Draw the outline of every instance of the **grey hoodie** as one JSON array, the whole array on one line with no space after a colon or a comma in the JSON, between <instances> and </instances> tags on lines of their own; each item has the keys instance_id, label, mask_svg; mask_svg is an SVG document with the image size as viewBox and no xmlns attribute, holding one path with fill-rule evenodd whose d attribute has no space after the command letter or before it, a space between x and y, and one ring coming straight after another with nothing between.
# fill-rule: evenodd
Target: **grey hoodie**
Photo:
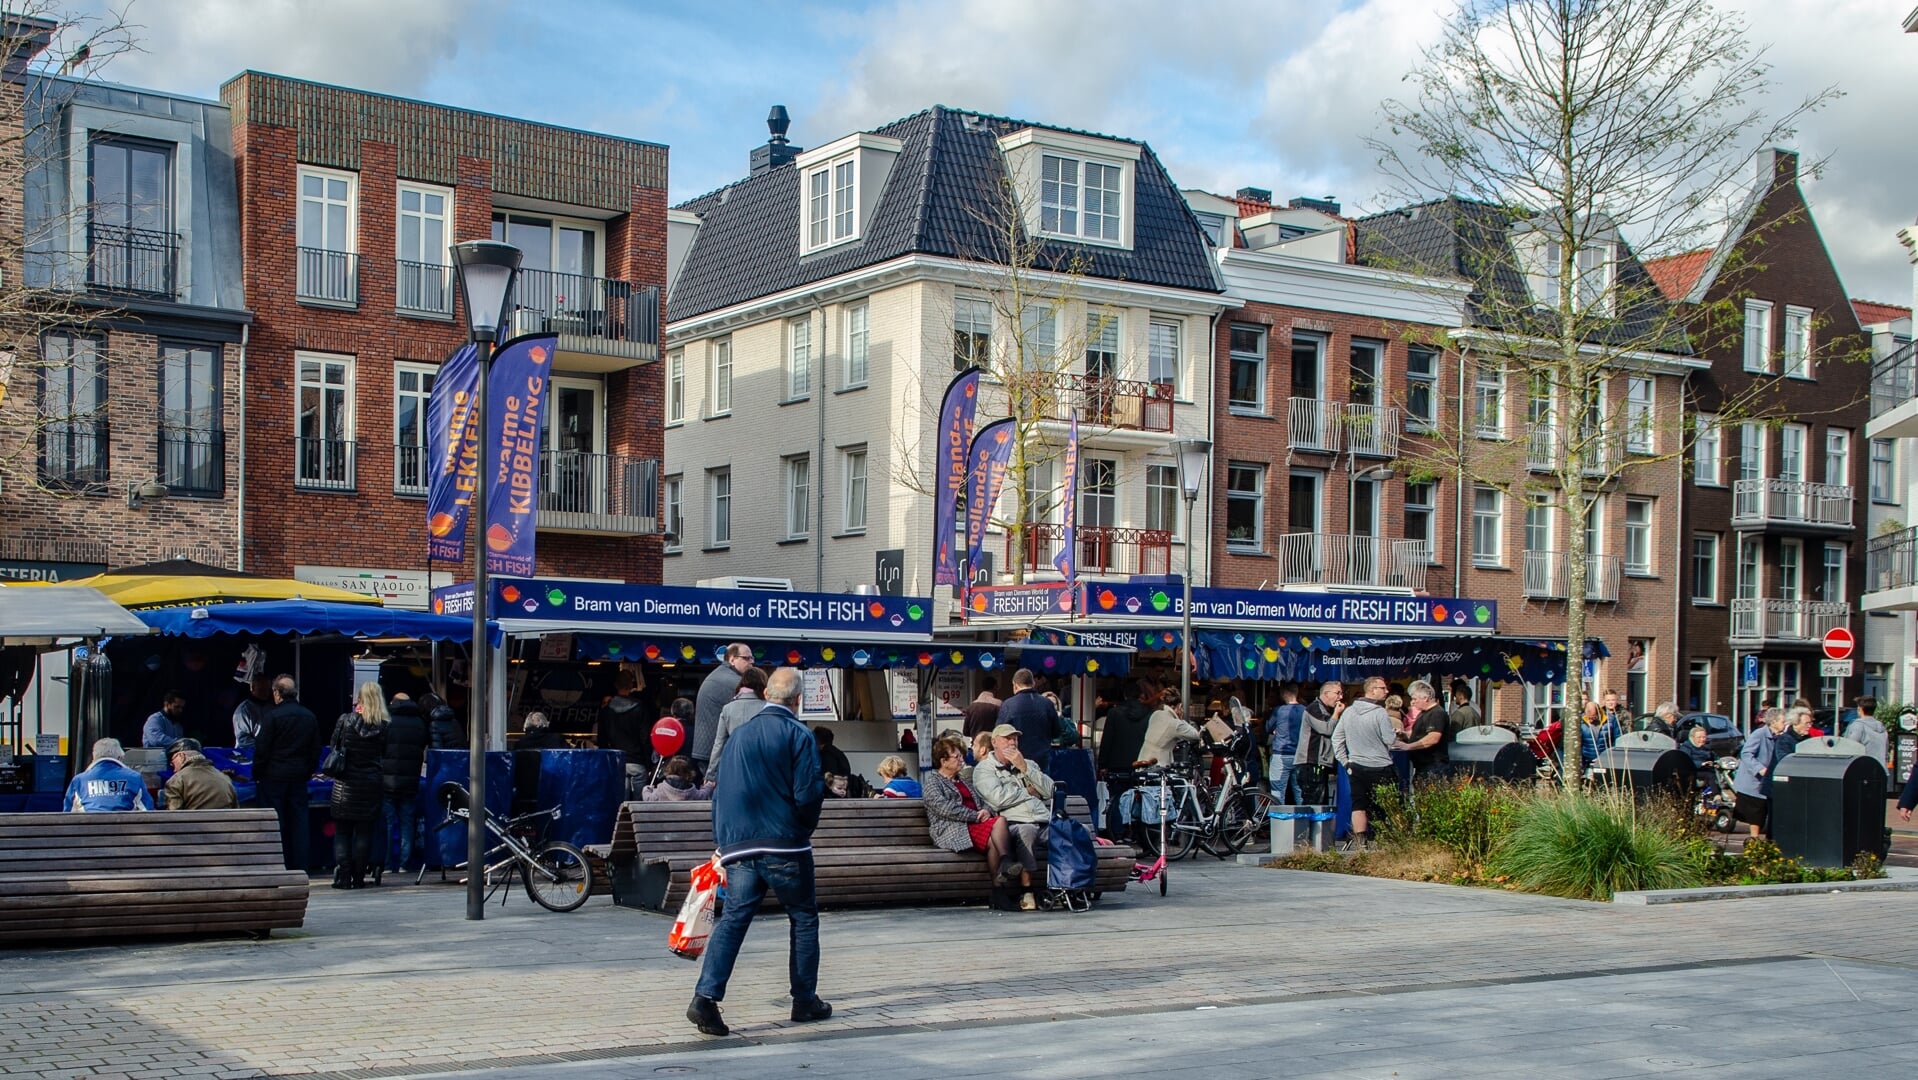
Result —
<instances>
[{"instance_id":1,"label":"grey hoodie","mask_svg":"<svg viewBox=\"0 0 1918 1080\"><path fill-rule=\"evenodd\" d=\"M1362 698L1345 709L1332 736L1334 755L1340 764L1374 768L1392 766L1391 749L1396 743L1397 729L1383 705L1369 699Z\"/></svg>"},{"instance_id":2,"label":"grey hoodie","mask_svg":"<svg viewBox=\"0 0 1918 1080\"><path fill-rule=\"evenodd\" d=\"M1846 727L1842 736L1864 745L1868 754L1883 764L1886 759L1889 747L1888 733L1883 724L1874 717L1861 714Z\"/></svg>"}]
</instances>

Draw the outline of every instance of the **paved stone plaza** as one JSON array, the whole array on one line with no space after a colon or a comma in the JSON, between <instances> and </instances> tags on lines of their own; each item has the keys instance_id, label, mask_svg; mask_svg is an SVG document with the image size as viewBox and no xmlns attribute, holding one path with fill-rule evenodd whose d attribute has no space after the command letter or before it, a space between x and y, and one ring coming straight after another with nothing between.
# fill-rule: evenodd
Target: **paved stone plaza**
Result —
<instances>
[{"instance_id":1,"label":"paved stone plaza","mask_svg":"<svg viewBox=\"0 0 1918 1080\"><path fill-rule=\"evenodd\" d=\"M726 1005L734 1038L703 1040L682 1019L696 970L664 949L668 921L595 900L575 915L547 914L516 893L481 924L464 921L461 890L431 885L315 895L305 930L266 941L207 940L0 951L0 1071L9 1076L341 1075L408 1076L467 1071L497 1076L814 1075L1074 1076L1137 1073L1385 1077L1510 1074L1610 1077L1697 1070L1707 1076L1819 1076L1918 1063L1918 894L1832 894L1629 908L1436 886L1285 872L1206 862L1174 865L1171 896L1131 890L1088 915L1004 915L960 907L827 913L821 991L837 1008L830 1022L801 1028L786 1022L784 920L767 921L750 937ZM1763 1024L1735 1030L1744 1002L1770 1000ZM1590 1019L1576 1046L1563 1033L1574 1004Z\"/></svg>"}]
</instances>

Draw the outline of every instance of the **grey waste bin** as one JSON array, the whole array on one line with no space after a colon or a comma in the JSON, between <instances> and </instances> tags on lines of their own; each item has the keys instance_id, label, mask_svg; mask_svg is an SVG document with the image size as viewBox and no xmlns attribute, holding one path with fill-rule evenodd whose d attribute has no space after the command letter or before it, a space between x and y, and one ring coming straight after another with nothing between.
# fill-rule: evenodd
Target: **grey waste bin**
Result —
<instances>
[{"instance_id":1,"label":"grey waste bin","mask_svg":"<svg viewBox=\"0 0 1918 1080\"><path fill-rule=\"evenodd\" d=\"M1270 808L1272 851L1274 855L1288 855L1301 850L1324 852L1331 850L1336 824L1336 807L1327 805L1275 805Z\"/></svg>"},{"instance_id":2,"label":"grey waste bin","mask_svg":"<svg viewBox=\"0 0 1918 1080\"><path fill-rule=\"evenodd\" d=\"M1652 747L1614 746L1599 755L1595 767L1602 771L1610 782L1627 788L1640 798L1669 794L1688 799L1694 790L1697 767L1688 755L1677 749Z\"/></svg>"},{"instance_id":3,"label":"grey waste bin","mask_svg":"<svg viewBox=\"0 0 1918 1080\"><path fill-rule=\"evenodd\" d=\"M1770 813L1771 835L1782 852L1811 866L1839 867L1848 865L1860 852L1885 857L1885 818L1888 778L1883 765L1868 755L1853 752L1858 743L1825 736L1803 742L1774 769Z\"/></svg>"},{"instance_id":4,"label":"grey waste bin","mask_svg":"<svg viewBox=\"0 0 1918 1080\"><path fill-rule=\"evenodd\" d=\"M1527 783L1536 779L1538 759L1525 744L1514 741L1468 741L1462 737L1447 747L1449 765L1454 774L1467 777L1491 779L1511 783Z\"/></svg>"}]
</instances>

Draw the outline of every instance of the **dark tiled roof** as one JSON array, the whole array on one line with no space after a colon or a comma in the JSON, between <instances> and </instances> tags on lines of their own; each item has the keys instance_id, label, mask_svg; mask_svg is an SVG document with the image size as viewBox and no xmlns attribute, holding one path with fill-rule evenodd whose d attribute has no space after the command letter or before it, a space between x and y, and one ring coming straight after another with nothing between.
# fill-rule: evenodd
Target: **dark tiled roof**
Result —
<instances>
[{"instance_id":1,"label":"dark tiled roof","mask_svg":"<svg viewBox=\"0 0 1918 1080\"><path fill-rule=\"evenodd\" d=\"M1473 324L1482 328L1534 334L1543 333L1542 312L1535 314L1529 308L1529 290L1509 241L1509 228L1527 215L1486 203L1450 197L1358 219L1356 248L1359 264L1415 273L1461 278L1475 285L1469 301ZM1644 339L1677 324L1651 275L1621 238L1615 266L1615 281L1621 295L1634 298L1635 302L1594 339L1649 348ZM1682 337L1666 343L1666 351L1690 353Z\"/></svg>"},{"instance_id":2,"label":"dark tiled roof","mask_svg":"<svg viewBox=\"0 0 1918 1080\"><path fill-rule=\"evenodd\" d=\"M668 321L684 319L915 253L970 259L1003 260L1003 248L990 225L997 192L1006 175L996 139L1036 125L987 115L969 126L964 112L937 106L873 130L875 134L899 140L903 145L860 240L810 256L800 255L800 173L790 165L745 179L677 207L701 215L702 225L673 286L668 305ZM1209 292L1221 292L1204 235L1183 199L1149 146L1140 144L1134 192L1134 247L1130 250L1066 243L1046 243L1041 265L1062 266L1081 256L1088 276Z\"/></svg>"}]
</instances>

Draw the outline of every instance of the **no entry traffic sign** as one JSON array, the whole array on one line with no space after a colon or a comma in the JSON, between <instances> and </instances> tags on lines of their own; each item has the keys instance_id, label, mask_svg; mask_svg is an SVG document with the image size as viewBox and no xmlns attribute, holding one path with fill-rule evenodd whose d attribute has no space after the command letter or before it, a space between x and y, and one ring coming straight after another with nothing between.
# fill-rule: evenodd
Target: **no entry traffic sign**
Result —
<instances>
[{"instance_id":1,"label":"no entry traffic sign","mask_svg":"<svg viewBox=\"0 0 1918 1080\"><path fill-rule=\"evenodd\" d=\"M1831 629L1823 636L1822 645L1824 654L1828 659L1839 660L1850 659L1855 649L1855 639L1853 634L1848 628L1840 626Z\"/></svg>"}]
</instances>

